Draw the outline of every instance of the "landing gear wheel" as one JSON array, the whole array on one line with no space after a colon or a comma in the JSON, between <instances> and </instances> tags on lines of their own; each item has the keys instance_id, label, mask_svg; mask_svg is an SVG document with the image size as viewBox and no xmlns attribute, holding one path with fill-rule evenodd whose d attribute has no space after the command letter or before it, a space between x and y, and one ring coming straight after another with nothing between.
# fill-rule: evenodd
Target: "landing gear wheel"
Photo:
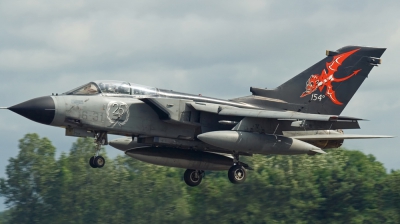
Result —
<instances>
[{"instance_id":1,"label":"landing gear wheel","mask_svg":"<svg viewBox=\"0 0 400 224\"><path fill-rule=\"evenodd\" d=\"M105 159L101 156L96 156L93 161L93 164L98 168L102 168L105 164Z\"/></svg>"},{"instance_id":2,"label":"landing gear wheel","mask_svg":"<svg viewBox=\"0 0 400 224\"><path fill-rule=\"evenodd\" d=\"M240 165L235 165L231 167L228 172L228 177L231 183L235 184L239 184L243 183L246 179L246 172L244 167Z\"/></svg>"},{"instance_id":3,"label":"landing gear wheel","mask_svg":"<svg viewBox=\"0 0 400 224\"><path fill-rule=\"evenodd\" d=\"M187 169L184 174L184 180L187 185L193 187L197 186L201 183L203 176L204 171L200 171L191 169Z\"/></svg>"},{"instance_id":4,"label":"landing gear wheel","mask_svg":"<svg viewBox=\"0 0 400 224\"><path fill-rule=\"evenodd\" d=\"M97 167L94 163L94 158L96 157L92 156L89 161L89 165L93 168L97 168Z\"/></svg>"}]
</instances>

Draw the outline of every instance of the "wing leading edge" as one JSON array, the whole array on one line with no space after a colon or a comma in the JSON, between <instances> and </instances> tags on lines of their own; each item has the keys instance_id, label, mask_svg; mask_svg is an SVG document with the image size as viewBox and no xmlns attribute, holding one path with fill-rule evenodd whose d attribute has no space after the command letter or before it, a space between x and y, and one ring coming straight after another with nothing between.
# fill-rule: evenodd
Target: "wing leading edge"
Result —
<instances>
[{"instance_id":1,"label":"wing leading edge","mask_svg":"<svg viewBox=\"0 0 400 224\"><path fill-rule=\"evenodd\" d=\"M354 139L364 139L383 138L392 138L395 136L377 135L366 135L348 134L328 134L324 135L314 135L294 136L290 137L293 138L304 141L317 140L335 140Z\"/></svg>"},{"instance_id":2,"label":"wing leading edge","mask_svg":"<svg viewBox=\"0 0 400 224\"><path fill-rule=\"evenodd\" d=\"M349 120L364 120L364 119L352 117L335 115L312 114L296 112L288 111L277 111L259 110L253 109L231 108L222 109L218 114L221 115L231 116L235 116L252 117L259 118L282 119L299 119L303 120L324 121L328 121Z\"/></svg>"}]
</instances>

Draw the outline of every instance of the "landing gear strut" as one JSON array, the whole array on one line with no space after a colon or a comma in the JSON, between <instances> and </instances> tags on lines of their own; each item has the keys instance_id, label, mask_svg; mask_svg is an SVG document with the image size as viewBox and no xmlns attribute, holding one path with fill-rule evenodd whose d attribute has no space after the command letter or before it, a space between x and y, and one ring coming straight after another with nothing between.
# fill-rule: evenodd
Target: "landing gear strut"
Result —
<instances>
[{"instance_id":1,"label":"landing gear strut","mask_svg":"<svg viewBox=\"0 0 400 224\"><path fill-rule=\"evenodd\" d=\"M99 152L100 150L102 145L108 145L107 134L106 132L96 132L95 134L95 138L96 150L95 155L91 157L89 161L89 165L93 168L102 168L105 164L105 160L101 155L100 157Z\"/></svg>"},{"instance_id":2,"label":"landing gear strut","mask_svg":"<svg viewBox=\"0 0 400 224\"><path fill-rule=\"evenodd\" d=\"M192 187L197 186L201 183L202 179L204 176L204 171L200 170L187 169L184 174L184 180L186 184Z\"/></svg>"},{"instance_id":3,"label":"landing gear strut","mask_svg":"<svg viewBox=\"0 0 400 224\"><path fill-rule=\"evenodd\" d=\"M228 171L228 177L231 183L235 184L239 184L243 183L246 179L246 171L242 164L240 163L238 154L233 154L234 158L233 160L234 164Z\"/></svg>"}]
</instances>

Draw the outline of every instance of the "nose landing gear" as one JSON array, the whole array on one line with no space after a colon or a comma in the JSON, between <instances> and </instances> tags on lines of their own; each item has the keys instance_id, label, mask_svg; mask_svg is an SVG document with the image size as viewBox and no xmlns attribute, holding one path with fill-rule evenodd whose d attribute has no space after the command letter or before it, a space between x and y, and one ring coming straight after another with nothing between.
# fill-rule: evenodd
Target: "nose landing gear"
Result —
<instances>
[{"instance_id":1,"label":"nose landing gear","mask_svg":"<svg viewBox=\"0 0 400 224\"><path fill-rule=\"evenodd\" d=\"M99 156L92 156L89 161L89 165L93 168L102 168L105 164L105 160L102 156L98 155Z\"/></svg>"},{"instance_id":2,"label":"nose landing gear","mask_svg":"<svg viewBox=\"0 0 400 224\"><path fill-rule=\"evenodd\" d=\"M96 132L95 137L96 151L95 155L90 158L89 161L89 165L93 168L102 168L105 164L106 163L105 159L101 156L100 157L99 152L100 150L102 145L108 145L107 134L106 132Z\"/></svg>"}]
</instances>

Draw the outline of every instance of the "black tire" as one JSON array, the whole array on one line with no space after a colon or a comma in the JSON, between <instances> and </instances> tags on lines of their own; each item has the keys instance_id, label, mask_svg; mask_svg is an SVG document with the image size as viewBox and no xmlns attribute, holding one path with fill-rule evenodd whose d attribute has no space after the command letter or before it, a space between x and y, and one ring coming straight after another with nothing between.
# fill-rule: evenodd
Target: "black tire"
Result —
<instances>
[{"instance_id":1,"label":"black tire","mask_svg":"<svg viewBox=\"0 0 400 224\"><path fill-rule=\"evenodd\" d=\"M247 175L246 177L246 172L244 167L240 165L235 165L231 167L228 172L228 177L231 183L236 184L240 184L244 182L245 182Z\"/></svg>"},{"instance_id":2,"label":"black tire","mask_svg":"<svg viewBox=\"0 0 400 224\"><path fill-rule=\"evenodd\" d=\"M96 167L98 168L102 168L105 164L106 161L105 160L102 156L97 156L95 157L93 162Z\"/></svg>"},{"instance_id":3,"label":"black tire","mask_svg":"<svg viewBox=\"0 0 400 224\"><path fill-rule=\"evenodd\" d=\"M201 183L203 176L203 175L200 171L189 169L187 169L184 174L184 180L187 185L193 187L197 186Z\"/></svg>"},{"instance_id":4,"label":"black tire","mask_svg":"<svg viewBox=\"0 0 400 224\"><path fill-rule=\"evenodd\" d=\"M97 168L97 167L94 163L94 158L96 157L92 156L89 161L89 165L93 168Z\"/></svg>"}]
</instances>

